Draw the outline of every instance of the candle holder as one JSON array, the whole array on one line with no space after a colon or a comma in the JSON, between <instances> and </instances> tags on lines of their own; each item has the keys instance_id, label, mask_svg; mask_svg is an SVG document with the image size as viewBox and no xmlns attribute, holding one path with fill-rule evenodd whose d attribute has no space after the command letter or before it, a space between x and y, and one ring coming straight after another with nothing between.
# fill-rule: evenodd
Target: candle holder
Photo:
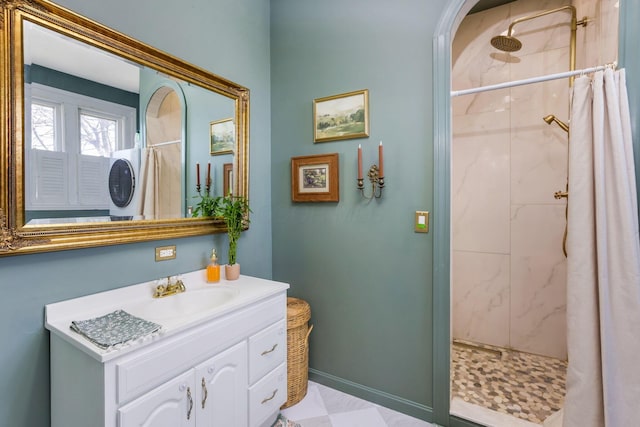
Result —
<instances>
[{"instance_id":1,"label":"candle holder","mask_svg":"<svg viewBox=\"0 0 640 427\"><path fill-rule=\"evenodd\" d=\"M364 179L362 178L357 179L357 189L360 190L362 196L366 199L370 200L374 198L381 198L384 185L384 177L379 176L379 170L378 166L374 164L370 168L367 174L372 187L371 192L369 196L365 195L364 187Z\"/></svg>"}]
</instances>

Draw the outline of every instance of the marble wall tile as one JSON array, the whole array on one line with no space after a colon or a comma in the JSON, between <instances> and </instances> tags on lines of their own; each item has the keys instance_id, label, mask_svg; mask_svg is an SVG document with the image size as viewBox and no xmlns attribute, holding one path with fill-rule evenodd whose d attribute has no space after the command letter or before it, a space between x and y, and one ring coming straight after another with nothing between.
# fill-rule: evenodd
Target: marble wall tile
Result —
<instances>
[{"instance_id":1,"label":"marble wall tile","mask_svg":"<svg viewBox=\"0 0 640 427\"><path fill-rule=\"evenodd\" d=\"M569 46L570 23L570 12L558 12L536 18L519 23L515 25L513 33L523 44L522 49L516 53L522 55L550 50ZM539 1L517 1L510 3L511 7L511 18L514 19L530 16L541 11L558 8L570 4L570 0L541 0Z\"/></svg>"},{"instance_id":2,"label":"marble wall tile","mask_svg":"<svg viewBox=\"0 0 640 427\"><path fill-rule=\"evenodd\" d=\"M619 0L575 0L573 4L576 8L578 21L586 16L588 20L586 27L579 26L577 30L577 39L576 60L578 68L586 68L613 62L618 59L618 37L619 15Z\"/></svg>"},{"instance_id":3,"label":"marble wall tile","mask_svg":"<svg viewBox=\"0 0 640 427\"><path fill-rule=\"evenodd\" d=\"M509 139L508 112L478 114L454 117L453 122L454 133L452 151L453 165L451 186L453 249L460 250L499 253L507 253L509 249L509 218L510 214L509 189Z\"/></svg>"},{"instance_id":4,"label":"marble wall tile","mask_svg":"<svg viewBox=\"0 0 640 427\"><path fill-rule=\"evenodd\" d=\"M452 107L452 112L454 117L467 115L494 112L500 112L507 111L511 108L510 100L511 102L510 89L500 89L461 96L453 98ZM507 77L505 81L509 81Z\"/></svg>"},{"instance_id":5,"label":"marble wall tile","mask_svg":"<svg viewBox=\"0 0 640 427\"><path fill-rule=\"evenodd\" d=\"M618 60L619 10L619 0L601 0L597 3L600 4L600 20L598 28L599 32L600 46L599 51L601 52L599 61L596 65L610 63ZM592 50L587 47L584 48L587 50Z\"/></svg>"},{"instance_id":6,"label":"marble wall tile","mask_svg":"<svg viewBox=\"0 0 640 427\"><path fill-rule=\"evenodd\" d=\"M551 138L545 133L547 124L524 128L520 128L515 131L511 143L511 204L533 203L565 205L567 199L555 200L554 195L555 191L565 191L567 180L567 143L560 138Z\"/></svg>"},{"instance_id":7,"label":"marble wall tile","mask_svg":"<svg viewBox=\"0 0 640 427\"><path fill-rule=\"evenodd\" d=\"M511 236L511 295L510 342L513 347L527 352L566 359L566 261L562 252L562 240L565 224L565 210L563 206L541 205L528 204L512 206Z\"/></svg>"},{"instance_id":8,"label":"marble wall tile","mask_svg":"<svg viewBox=\"0 0 640 427\"><path fill-rule=\"evenodd\" d=\"M577 19L580 20L587 15L589 21L586 26L579 26L576 33L576 64L578 69L585 68L598 65L600 58L600 41L599 43L600 29L599 8L600 1L586 0L574 0L573 4L576 8L577 14ZM598 46L598 49L586 49L587 46Z\"/></svg>"},{"instance_id":9,"label":"marble wall tile","mask_svg":"<svg viewBox=\"0 0 640 427\"><path fill-rule=\"evenodd\" d=\"M511 128L517 128L543 124L542 118L548 114L554 114L561 120L568 122L569 102L569 78L537 83L533 85L518 86L511 88ZM523 58L522 65L512 65L511 77L515 80L526 78L528 74L534 74L539 77L551 73L568 71L569 65L568 53L566 49L555 49L550 51L528 55ZM566 139L566 134L554 125L554 129L559 130L558 134Z\"/></svg>"},{"instance_id":10,"label":"marble wall tile","mask_svg":"<svg viewBox=\"0 0 640 427\"><path fill-rule=\"evenodd\" d=\"M497 12L493 10L477 13L467 17L455 36L452 48L452 72L455 77L452 85L454 90L459 90L477 87L509 81L509 63L502 60L496 49L491 46L490 41L493 36L498 34L509 20L508 8L502 7ZM508 109L509 103L505 97L509 91L497 91L502 93L485 92L455 98L452 107L454 116L460 115L503 110Z\"/></svg>"},{"instance_id":11,"label":"marble wall tile","mask_svg":"<svg viewBox=\"0 0 640 427\"><path fill-rule=\"evenodd\" d=\"M453 98L452 196L453 322L454 336L475 341L486 335L485 342L496 345L504 341L504 329L492 335L476 319L488 318L488 324L494 325L499 315L504 315L501 325L509 325L507 344L524 351L566 358L565 327L565 261L561 251L566 200L553 199L553 193L566 188L568 135L555 124L548 125L541 119L551 113L564 122L569 123L569 81L564 79ZM501 52L490 45L491 37L506 32L513 19L571 4L570 0L517 1L466 17L456 34L453 46L453 88L457 90L567 71L569 67L570 15L567 11L555 13L515 25L515 34L523 43L522 50L510 54ZM577 69L598 65L617 59L618 0L574 0L578 20L586 15L591 19L586 28L577 27ZM493 306L483 315L478 308L495 303L497 296L503 296L509 294L510 310L504 310L502 305ZM507 258L510 277L507 291L503 274L494 275L495 281L490 283L489 271L506 271L501 263ZM463 295L475 295L478 305L471 305Z\"/></svg>"},{"instance_id":12,"label":"marble wall tile","mask_svg":"<svg viewBox=\"0 0 640 427\"><path fill-rule=\"evenodd\" d=\"M453 271L452 279L453 287L452 297L453 327L453 338L504 347L509 345L510 276L509 255L472 252L454 251L452 255Z\"/></svg>"},{"instance_id":13,"label":"marble wall tile","mask_svg":"<svg viewBox=\"0 0 640 427\"><path fill-rule=\"evenodd\" d=\"M553 196L554 192L565 189L567 177L568 134L555 124L547 125L542 118L548 114L554 114L561 120L566 121L568 106L568 80L558 80L536 84L535 90L528 86L512 87L511 130L511 204L533 203L564 204L564 200L556 200ZM527 55L533 67L537 62L540 75L544 74L543 65L548 62L555 62L559 59L566 58L566 54L560 53L560 48L549 52Z\"/></svg>"}]
</instances>

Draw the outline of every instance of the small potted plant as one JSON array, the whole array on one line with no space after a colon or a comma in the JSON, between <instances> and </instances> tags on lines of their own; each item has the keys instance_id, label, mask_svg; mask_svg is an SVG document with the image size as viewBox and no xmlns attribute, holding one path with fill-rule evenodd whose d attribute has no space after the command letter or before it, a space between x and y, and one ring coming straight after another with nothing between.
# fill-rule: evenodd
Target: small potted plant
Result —
<instances>
[{"instance_id":1,"label":"small potted plant","mask_svg":"<svg viewBox=\"0 0 640 427\"><path fill-rule=\"evenodd\" d=\"M240 264L236 262L237 244L244 227L249 223L248 213L252 211L249 208L248 201L245 197L229 195L220 198L217 207L217 216L222 217L226 225L229 242L228 259L228 263L225 267L225 276L227 280L235 280L239 277L240 271Z\"/></svg>"},{"instance_id":2,"label":"small potted plant","mask_svg":"<svg viewBox=\"0 0 640 427\"><path fill-rule=\"evenodd\" d=\"M208 171L205 188L203 194L201 191L199 171L199 164L197 164L197 181L196 188L198 195L193 198L200 198L200 200L196 205L191 216L196 217L200 216L205 217L210 217L216 214L221 198L210 195L211 186L212 182Z\"/></svg>"},{"instance_id":3,"label":"small potted plant","mask_svg":"<svg viewBox=\"0 0 640 427\"><path fill-rule=\"evenodd\" d=\"M192 213L192 217L196 217L200 216L205 217L209 217L214 216L217 210L218 206L220 202L220 198L211 196L207 192L206 194L195 196L196 197L200 197L200 201L196 205Z\"/></svg>"}]
</instances>

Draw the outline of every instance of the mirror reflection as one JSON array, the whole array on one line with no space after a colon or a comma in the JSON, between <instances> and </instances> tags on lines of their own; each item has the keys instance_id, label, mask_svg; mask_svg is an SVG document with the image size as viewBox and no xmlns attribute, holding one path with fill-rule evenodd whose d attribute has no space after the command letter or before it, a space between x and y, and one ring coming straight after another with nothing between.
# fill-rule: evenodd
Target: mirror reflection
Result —
<instances>
[{"instance_id":1,"label":"mirror reflection","mask_svg":"<svg viewBox=\"0 0 640 427\"><path fill-rule=\"evenodd\" d=\"M216 152L212 147L211 123L233 119L235 115L235 100L220 94L166 75L25 20L23 45L25 94L24 171L24 221L27 226L51 224L184 218L190 217L191 207L197 203L196 164L207 165L211 175L211 194L221 195L233 160L235 149Z\"/></svg>"},{"instance_id":2,"label":"mirror reflection","mask_svg":"<svg viewBox=\"0 0 640 427\"><path fill-rule=\"evenodd\" d=\"M182 174L182 114L184 102L182 95L178 96L177 91L167 86L162 86L155 91L148 102L145 115L146 133L146 147L142 150L143 160L140 171L140 187L138 193L141 199L137 206L136 214L146 218L169 218L182 216L181 192Z\"/></svg>"}]
</instances>

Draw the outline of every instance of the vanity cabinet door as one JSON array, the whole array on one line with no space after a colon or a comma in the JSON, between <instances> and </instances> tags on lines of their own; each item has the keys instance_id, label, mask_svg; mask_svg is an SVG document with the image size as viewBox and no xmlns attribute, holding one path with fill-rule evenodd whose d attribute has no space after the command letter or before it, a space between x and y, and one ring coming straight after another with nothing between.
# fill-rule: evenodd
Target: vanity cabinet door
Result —
<instances>
[{"instance_id":1,"label":"vanity cabinet door","mask_svg":"<svg viewBox=\"0 0 640 427\"><path fill-rule=\"evenodd\" d=\"M175 378L122 407L118 411L118 427L196 427L196 407L193 371L191 370Z\"/></svg>"},{"instance_id":2,"label":"vanity cabinet door","mask_svg":"<svg viewBox=\"0 0 640 427\"><path fill-rule=\"evenodd\" d=\"M248 379L247 354L247 343L243 341L208 360L195 368L196 389L197 427L247 427L248 407L247 389Z\"/></svg>"}]
</instances>

